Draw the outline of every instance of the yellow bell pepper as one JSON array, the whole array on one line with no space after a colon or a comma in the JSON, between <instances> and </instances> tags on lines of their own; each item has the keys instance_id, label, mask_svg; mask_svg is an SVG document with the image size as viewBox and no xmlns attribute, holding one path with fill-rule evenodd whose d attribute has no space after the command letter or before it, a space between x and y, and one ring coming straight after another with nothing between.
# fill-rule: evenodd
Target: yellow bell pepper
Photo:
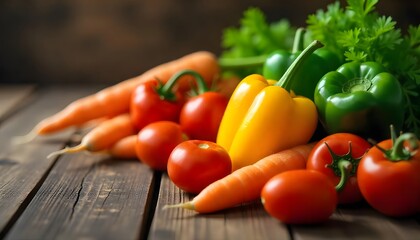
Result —
<instances>
[{"instance_id":1,"label":"yellow bell pepper","mask_svg":"<svg viewBox=\"0 0 420 240\"><path fill-rule=\"evenodd\" d=\"M305 60L317 49L323 46L320 42L314 41L299 55L279 81L272 85L263 76L255 74L249 76L243 79L238 85L231 97L220 125L217 138L217 143L226 149L231 157L233 170L252 164L264 157L288 148L308 142L316 130L318 118L316 106L313 101L308 98L300 96L295 96L289 88L292 77L300 68Z\"/></svg>"}]
</instances>

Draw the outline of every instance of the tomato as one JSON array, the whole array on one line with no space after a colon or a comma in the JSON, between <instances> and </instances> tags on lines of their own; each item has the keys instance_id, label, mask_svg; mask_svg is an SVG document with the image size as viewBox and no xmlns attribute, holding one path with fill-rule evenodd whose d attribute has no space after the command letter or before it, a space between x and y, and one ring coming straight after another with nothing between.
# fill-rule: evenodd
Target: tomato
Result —
<instances>
[{"instance_id":1,"label":"tomato","mask_svg":"<svg viewBox=\"0 0 420 240\"><path fill-rule=\"evenodd\" d=\"M212 141L215 142L220 123L227 105L228 103L228 98L221 93L208 91L194 97L193 97L186 102L180 112L180 124L187 135L192 139Z\"/></svg>"},{"instance_id":2,"label":"tomato","mask_svg":"<svg viewBox=\"0 0 420 240\"><path fill-rule=\"evenodd\" d=\"M334 186L326 176L318 171L300 169L302 170L292 170L281 173L270 179L264 186L261 193L261 200L266 211L272 216L286 224L306 224L319 223L328 220L337 207L338 196Z\"/></svg>"},{"instance_id":3,"label":"tomato","mask_svg":"<svg viewBox=\"0 0 420 240\"><path fill-rule=\"evenodd\" d=\"M147 125L137 134L137 138L135 150L136 150L136 154L140 161L150 166L152 169L161 170L163 171L167 169L167 164L168 158L173 149L180 143L188 139L185 134L182 130L179 124L169 121L159 121Z\"/></svg>"},{"instance_id":4,"label":"tomato","mask_svg":"<svg viewBox=\"0 0 420 240\"><path fill-rule=\"evenodd\" d=\"M362 200L363 198L358 186L356 174L358 162L369 149L371 145L368 141L356 135L348 133L336 133L325 137L315 145L308 158L307 165L307 169L316 170L326 175L335 186L337 186L342 178L344 172L343 180L345 185L341 188L339 185L339 204L348 204L357 202Z\"/></svg>"},{"instance_id":5,"label":"tomato","mask_svg":"<svg viewBox=\"0 0 420 240\"><path fill-rule=\"evenodd\" d=\"M159 87L157 81L151 81L139 85L135 90L132 97L130 105L130 113L132 121L135 127L140 130L147 125L154 122L159 121L171 121L178 122L181 109L184 101L182 96L178 93L175 94L169 91L164 93L160 90L163 87ZM170 100L171 97L176 100Z\"/></svg>"},{"instance_id":6,"label":"tomato","mask_svg":"<svg viewBox=\"0 0 420 240\"><path fill-rule=\"evenodd\" d=\"M357 172L360 189L365 199L373 208L386 215L398 217L411 215L420 211L420 152L416 151L420 143L414 134L402 134L398 139L392 138L381 142L376 146L371 148L367 154L362 159L359 164L359 167Z\"/></svg>"},{"instance_id":7,"label":"tomato","mask_svg":"<svg viewBox=\"0 0 420 240\"><path fill-rule=\"evenodd\" d=\"M192 193L198 193L207 186L213 182L222 178L230 174L232 169L231 160L225 149L213 142L201 140L189 140L179 144L171 153L168 160L168 175L174 184L184 191Z\"/></svg>"}]
</instances>

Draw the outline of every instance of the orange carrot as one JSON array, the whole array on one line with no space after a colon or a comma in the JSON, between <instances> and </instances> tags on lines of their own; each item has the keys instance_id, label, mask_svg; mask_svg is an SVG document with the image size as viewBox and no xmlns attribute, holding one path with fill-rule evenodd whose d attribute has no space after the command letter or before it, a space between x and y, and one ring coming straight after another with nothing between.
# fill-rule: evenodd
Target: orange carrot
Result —
<instances>
[{"instance_id":1,"label":"orange carrot","mask_svg":"<svg viewBox=\"0 0 420 240\"><path fill-rule=\"evenodd\" d=\"M137 135L135 134L136 135L131 135L123 138L116 142L107 152L112 156L117 158L126 159L136 159L137 157L135 149L135 147L137 139Z\"/></svg>"},{"instance_id":2,"label":"orange carrot","mask_svg":"<svg viewBox=\"0 0 420 240\"><path fill-rule=\"evenodd\" d=\"M92 130L84 136L80 144L76 146L72 147L67 147L61 150L51 153L48 158L62 154L67 153L73 153L83 151L98 152L109 148L113 145L119 140L127 136L134 135L136 132L134 126L131 121L130 115L127 112L126 114L122 114L108 120L105 120Z\"/></svg>"},{"instance_id":3,"label":"orange carrot","mask_svg":"<svg viewBox=\"0 0 420 240\"><path fill-rule=\"evenodd\" d=\"M112 117L129 111L132 92L140 83L159 80L165 84L177 71L188 69L196 71L201 74L209 85L217 78L220 69L215 55L206 51L199 51L184 56L180 58L157 66L134 78L128 79L110 87L104 89L96 93L77 100L71 103L62 110L38 123L32 131L28 134L27 138L31 139L35 136L49 134L62 130L68 127L80 125L94 119L102 117ZM185 76L177 83L179 91L186 91L191 88L191 82L192 76Z\"/></svg>"},{"instance_id":4,"label":"orange carrot","mask_svg":"<svg viewBox=\"0 0 420 240\"><path fill-rule=\"evenodd\" d=\"M306 161L315 143L302 145L270 155L260 160L254 164L239 169L233 172L229 175L209 185L203 190L191 201L174 205L165 206L164 208L183 208L195 211L201 213L208 213L217 211L236 206L236 205L258 199L262 189L267 181L277 174L286 171L296 169L304 169L306 166Z\"/></svg>"}]
</instances>

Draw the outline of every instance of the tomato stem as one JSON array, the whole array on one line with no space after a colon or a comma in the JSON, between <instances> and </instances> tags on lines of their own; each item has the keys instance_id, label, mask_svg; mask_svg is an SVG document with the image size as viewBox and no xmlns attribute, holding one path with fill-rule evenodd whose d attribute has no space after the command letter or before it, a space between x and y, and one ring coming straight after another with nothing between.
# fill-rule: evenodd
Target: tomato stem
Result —
<instances>
[{"instance_id":1,"label":"tomato stem","mask_svg":"<svg viewBox=\"0 0 420 240\"><path fill-rule=\"evenodd\" d=\"M345 186L349 177L355 175L357 167L360 161L363 156L362 156L358 158L354 158L352 155L352 145L350 140L349 143L349 149L347 153L343 155L337 155L331 148L328 144L327 142L324 142L332 158L332 163L325 166L331 168L336 176L340 177L340 179L339 183L335 187L338 192L342 190Z\"/></svg>"},{"instance_id":2,"label":"tomato stem","mask_svg":"<svg viewBox=\"0 0 420 240\"><path fill-rule=\"evenodd\" d=\"M190 75L193 76L197 85L198 93L199 94L209 91L204 79L203 78L198 72L191 70L182 70L173 75L164 86L160 85L157 89L158 92L161 97L168 100L174 100L175 97L172 91L173 88L180 78L186 75Z\"/></svg>"},{"instance_id":3,"label":"tomato stem","mask_svg":"<svg viewBox=\"0 0 420 240\"><path fill-rule=\"evenodd\" d=\"M390 127L391 132L392 148L388 149L385 149L381 147L376 144L375 145L378 149L384 153L385 157L391 161L395 161L408 160L416 154L419 147L419 141L416 135L412 133L406 133L402 134L398 137L396 137L396 134L392 125ZM405 144L405 143L409 144L408 149Z\"/></svg>"},{"instance_id":4,"label":"tomato stem","mask_svg":"<svg viewBox=\"0 0 420 240\"><path fill-rule=\"evenodd\" d=\"M343 190L345 185L347 182L347 180L351 174L353 167L351 162L347 160L339 160L338 165L338 167L340 171L340 175L341 177L339 182L335 187L336 191L339 192Z\"/></svg>"}]
</instances>

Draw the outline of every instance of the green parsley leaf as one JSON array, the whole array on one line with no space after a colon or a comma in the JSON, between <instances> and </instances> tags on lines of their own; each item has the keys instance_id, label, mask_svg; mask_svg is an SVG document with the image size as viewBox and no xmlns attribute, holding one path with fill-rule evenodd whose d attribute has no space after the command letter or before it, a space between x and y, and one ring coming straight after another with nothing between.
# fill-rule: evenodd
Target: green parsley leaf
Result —
<instances>
[{"instance_id":1,"label":"green parsley leaf","mask_svg":"<svg viewBox=\"0 0 420 240\"><path fill-rule=\"evenodd\" d=\"M289 21L285 19L281 19L275 22L271 23L268 22L265 15L259 8L251 7L245 11L238 27L231 27L224 29L222 37L222 44L223 50L221 54L221 59L229 59L227 60L239 59L247 57L257 57L267 55L277 49L291 49L293 43L293 39L296 29L290 25ZM243 69L230 70L232 73L240 77L244 77L252 73L261 73L261 67L256 66Z\"/></svg>"}]
</instances>

